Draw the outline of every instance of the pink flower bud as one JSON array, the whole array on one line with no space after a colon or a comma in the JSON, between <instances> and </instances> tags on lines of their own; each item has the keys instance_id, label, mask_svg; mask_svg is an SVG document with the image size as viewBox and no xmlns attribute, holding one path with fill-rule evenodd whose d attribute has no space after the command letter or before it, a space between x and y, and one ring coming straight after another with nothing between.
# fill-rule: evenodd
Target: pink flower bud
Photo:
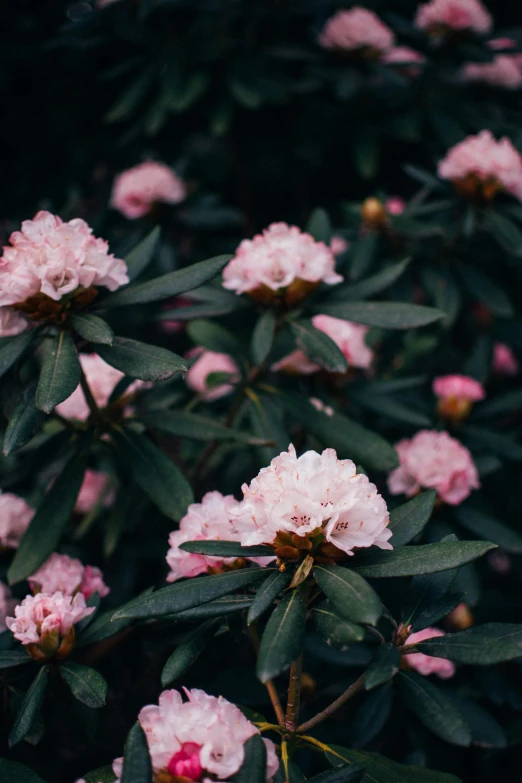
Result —
<instances>
[{"instance_id":1,"label":"pink flower bud","mask_svg":"<svg viewBox=\"0 0 522 783\"><path fill-rule=\"evenodd\" d=\"M434 674L442 679L448 679L454 676L456 670L454 663L446 659L433 656L426 655L422 653L415 653L404 656L407 666L423 676ZM436 628L426 628L407 637L406 644L413 645L431 638L445 636L444 632Z\"/></svg>"},{"instance_id":2,"label":"pink flower bud","mask_svg":"<svg viewBox=\"0 0 522 783\"><path fill-rule=\"evenodd\" d=\"M438 411L441 416L455 422L460 422L470 414L473 402L482 400L486 397L484 387L479 382L467 376L459 375L449 375L436 377L433 384L433 392L439 398Z\"/></svg>"},{"instance_id":3,"label":"pink flower bud","mask_svg":"<svg viewBox=\"0 0 522 783\"><path fill-rule=\"evenodd\" d=\"M519 372L519 363L510 347L502 343L497 343L494 345L493 356L493 372L502 375L510 376L515 375Z\"/></svg>"}]
</instances>

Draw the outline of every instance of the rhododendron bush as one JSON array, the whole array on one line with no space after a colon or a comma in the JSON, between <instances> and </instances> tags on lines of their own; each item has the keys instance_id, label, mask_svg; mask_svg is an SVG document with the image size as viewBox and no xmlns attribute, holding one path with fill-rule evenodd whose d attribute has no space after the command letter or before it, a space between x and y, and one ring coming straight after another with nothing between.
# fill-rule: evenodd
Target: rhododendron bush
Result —
<instances>
[{"instance_id":1,"label":"rhododendron bush","mask_svg":"<svg viewBox=\"0 0 522 783\"><path fill-rule=\"evenodd\" d=\"M519 779L522 732L522 481L522 273L522 19L515 3L474 0L374 0L370 2L214 0L55 0L1 11L4 32L4 202L0 216L0 703L0 783L358 783L513 783Z\"/></svg>"}]
</instances>

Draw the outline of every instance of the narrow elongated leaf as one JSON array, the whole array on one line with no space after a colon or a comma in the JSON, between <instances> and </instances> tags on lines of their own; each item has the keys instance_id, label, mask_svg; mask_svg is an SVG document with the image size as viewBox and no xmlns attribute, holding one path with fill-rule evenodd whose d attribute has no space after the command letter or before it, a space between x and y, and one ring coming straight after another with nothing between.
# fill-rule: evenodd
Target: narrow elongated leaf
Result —
<instances>
[{"instance_id":1,"label":"narrow elongated leaf","mask_svg":"<svg viewBox=\"0 0 522 783\"><path fill-rule=\"evenodd\" d=\"M255 364L260 364L265 361L271 350L275 333L276 317L274 310L266 310L260 317L257 322L252 335L250 350L252 358Z\"/></svg>"},{"instance_id":2,"label":"narrow elongated leaf","mask_svg":"<svg viewBox=\"0 0 522 783\"><path fill-rule=\"evenodd\" d=\"M269 573L269 569L257 568L249 568L210 576L197 577L181 583L168 586L136 599L122 607L113 615L113 619L152 617L174 614L209 602L258 581Z\"/></svg>"},{"instance_id":3,"label":"narrow elongated leaf","mask_svg":"<svg viewBox=\"0 0 522 783\"><path fill-rule=\"evenodd\" d=\"M292 579L292 569L288 568L282 572L276 571L269 576L258 588L254 599L248 611L247 620L248 624L254 623L260 616L272 606L273 602L280 594L284 590L288 587Z\"/></svg>"},{"instance_id":4,"label":"narrow elongated leaf","mask_svg":"<svg viewBox=\"0 0 522 783\"><path fill-rule=\"evenodd\" d=\"M298 346L310 360L318 364L328 371L342 373L348 369L348 364L344 355L336 343L326 334L320 330L315 328L311 322L307 321L291 321L289 326Z\"/></svg>"},{"instance_id":5,"label":"narrow elongated leaf","mask_svg":"<svg viewBox=\"0 0 522 783\"><path fill-rule=\"evenodd\" d=\"M181 411L164 410L159 411L151 411L141 415L139 420L149 427L181 437L196 441L233 440L248 443L253 445L265 443L266 441L248 433L239 432L229 428L213 420L194 414Z\"/></svg>"},{"instance_id":6,"label":"narrow elongated leaf","mask_svg":"<svg viewBox=\"0 0 522 783\"><path fill-rule=\"evenodd\" d=\"M407 544L417 536L422 531L429 519L434 507L437 493L433 490L426 490L416 497L397 508L391 512L389 526L393 533L390 543L395 547Z\"/></svg>"},{"instance_id":7,"label":"narrow elongated leaf","mask_svg":"<svg viewBox=\"0 0 522 783\"><path fill-rule=\"evenodd\" d=\"M67 684L75 698L84 704L91 708L99 708L105 705L106 698L108 687L106 682L102 676L95 670L89 667L72 662L67 662L59 666L59 672L62 678Z\"/></svg>"},{"instance_id":8,"label":"narrow elongated leaf","mask_svg":"<svg viewBox=\"0 0 522 783\"><path fill-rule=\"evenodd\" d=\"M387 288L401 276L409 263L409 258L397 263L389 266L382 271L372 276L355 283L347 285L334 286L328 298L329 303L337 302L356 301L363 300Z\"/></svg>"},{"instance_id":9,"label":"narrow elongated leaf","mask_svg":"<svg viewBox=\"0 0 522 783\"><path fill-rule=\"evenodd\" d=\"M187 333L196 345L201 346L212 351L237 356L241 349L241 343L234 334L219 324L209 320L201 319L197 319L189 323L187 327Z\"/></svg>"},{"instance_id":10,"label":"narrow elongated leaf","mask_svg":"<svg viewBox=\"0 0 522 783\"><path fill-rule=\"evenodd\" d=\"M352 765L321 773L313 778L309 778L309 783L358 783L365 774L365 770L360 767Z\"/></svg>"},{"instance_id":11,"label":"narrow elongated leaf","mask_svg":"<svg viewBox=\"0 0 522 783\"><path fill-rule=\"evenodd\" d=\"M152 783L153 779L152 774L152 766L146 736L138 721L136 722L130 731L127 738L124 749L124 755L123 768L121 778L121 783Z\"/></svg>"},{"instance_id":12,"label":"narrow elongated leaf","mask_svg":"<svg viewBox=\"0 0 522 783\"><path fill-rule=\"evenodd\" d=\"M40 428L45 418L45 414L36 407L35 393L37 384L32 382L23 392L13 411L4 435L3 448L4 455L7 456L22 446L33 437Z\"/></svg>"},{"instance_id":13,"label":"narrow elongated leaf","mask_svg":"<svg viewBox=\"0 0 522 783\"><path fill-rule=\"evenodd\" d=\"M161 231L160 227L156 226L152 231L133 248L127 255L125 259L129 278L132 281L146 268L151 261L154 255L160 237Z\"/></svg>"},{"instance_id":14,"label":"narrow elongated leaf","mask_svg":"<svg viewBox=\"0 0 522 783\"><path fill-rule=\"evenodd\" d=\"M446 596L453 584L457 573L457 569L452 569L442 572L415 576L412 580L406 595L402 615L402 621L404 625L411 625L415 626L414 630L419 630L423 627L427 627L429 623L424 624L423 617L429 617L433 610ZM423 623L418 626L419 619Z\"/></svg>"},{"instance_id":15,"label":"narrow elongated leaf","mask_svg":"<svg viewBox=\"0 0 522 783\"><path fill-rule=\"evenodd\" d=\"M455 516L460 524L468 530L481 537L490 540L507 551L516 554L522 553L522 535L495 518L476 509L465 506L454 508Z\"/></svg>"},{"instance_id":16,"label":"narrow elongated leaf","mask_svg":"<svg viewBox=\"0 0 522 783\"><path fill-rule=\"evenodd\" d=\"M221 255L215 257L137 285L130 286L116 293L104 302L104 307L116 307L157 301L184 293L200 286L215 277L231 259L232 255Z\"/></svg>"},{"instance_id":17,"label":"narrow elongated leaf","mask_svg":"<svg viewBox=\"0 0 522 783\"><path fill-rule=\"evenodd\" d=\"M312 235L313 238L318 242L323 242L328 245L330 242L332 234L332 228L330 219L326 210L317 207L311 214L306 226L306 232Z\"/></svg>"},{"instance_id":18,"label":"narrow elongated leaf","mask_svg":"<svg viewBox=\"0 0 522 783\"><path fill-rule=\"evenodd\" d=\"M261 556L275 557L273 550L268 547L260 545L256 546L243 547L239 542L229 541L211 540L205 541L188 541L180 545L180 549L192 553L214 556L231 557L263 557Z\"/></svg>"},{"instance_id":19,"label":"narrow elongated leaf","mask_svg":"<svg viewBox=\"0 0 522 783\"><path fill-rule=\"evenodd\" d=\"M488 216L488 221L490 230L492 234L501 246L508 252L519 257L522 253L522 234L518 227L510 220L496 211L490 210Z\"/></svg>"},{"instance_id":20,"label":"narrow elongated leaf","mask_svg":"<svg viewBox=\"0 0 522 783\"><path fill-rule=\"evenodd\" d=\"M500 456L517 461L522 460L522 446L516 442L509 436L499 433L499 432L471 426L466 426L461 431L476 444L487 448Z\"/></svg>"},{"instance_id":21,"label":"narrow elongated leaf","mask_svg":"<svg viewBox=\"0 0 522 783\"><path fill-rule=\"evenodd\" d=\"M474 701L458 695L455 699L457 706L464 717L470 728L473 745L485 748L505 748L507 743L506 736L502 728L492 715Z\"/></svg>"},{"instance_id":22,"label":"narrow elongated leaf","mask_svg":"<svg viewBox=\"0 0 522 783\"><path fill-rule=\"evenodd\" d=\"M518 389L502 395L497 396L480 404L473 413L474 418L479 418L481 419L491 417L522 408L522 389Z\"/></svg>"},{"instance_id":23,"label":"narrow elongated leaf","mask_svg":"<svg viewBox=\"0 0 522 783\"><path fill-rule=\"evenodd\" d=\"M317 565L313 571L316 582L342 617L356 623L366 623L372 625L376 624L382 612L382 604L376 593L360 575L344 567L333 565Z\"/></svg>"},{"instance_id":24,"label":"narrow elongated leaf","mask_svg":"<svg viewBox=\"0 0 522 783\"><path fill-rule=\"evenodd\" d=\"M425 574L448 570L471 562L497 546L489 542L468 541L459 541L406 547L390 552L375 552L367 557L359 556L354 567L357 572L366 577L377 578L395 576L412 576L418 574Z\"/></svg>"},{"instance_id":25,"label":"narrow elongated leaf","mask_svg":"<svg viewBox=\"0 0 522 783\"><path fill-rule=\"evenodd\" d=\"M388 329L409 329L424 326L444 318L446 314L442 311L435 308L400 302L361 302L327 303L320 305L321 313L367 325Z\"/></svg>"},{"instance_id":26,"label":"narrow elongated leaf","mask_svg":"<svg viewBox=\"0 0 522 783\"><path fill-rule=\"evenodd\" d=\"M457 267L458 272L466 288L472 297L481 302L495 315L502 317L509 317L514 314L513 307L506 293L488 276L476 268L466 265L460 263Z\"/></svg>"},{"instance_id":27,"label":"narrow elongated leaf","mask_svg":"<svg viewBox=\"0 0 522 783\"><path fill-rule=\"evenodd\" d=\"M43 359L41 372L36 393L36 404L38 408L46 413L50 413L56 405L68 398L75 390L80 381L81 370L77 352L71 337L67 332L62 331L55 337L46 339L43 344Z\"/></svg>"},{"instance_id":28,"label":"narrow elongated leaf","mask_svg":"<svg viewBox=\"0 0 522 783\"><path fill-rule=\"evenodd\" d=\"M31 769L20 763L1 758L0 761L0 781L3 783L45 783L41 777Z\"/></svg>"},{"instance_id":29,"label":"narrow elongated leaf","mask_svg":"<svg viewBox=\"0 0 522 783\"><path fill-rule=\"evenodd\" d=\"M377 687L367 694L358 707L355 714L350 734L352 747L366 747L370 742L378 736L388 722L393 704L394 698L394 691L391 680L383 685Z\"/></svg>"},{"instance_id":30,"label":"narrow elongated leaf","mask_svg":"<svg viewBox=\"0 0 522 783\"><path fill-rule=\"evenodd\" d=\"M193 502L193 493L190 485L176 465L156 446L145 436L127 429L122 429L115 432L114 437L118 447L118 456L126 463L136 482L162 512L171 519L178 520L184 515L189 504Z\"/></svg>"},{"instance_id":31,"label":"narrow elongated leaf","mask_svg":"<svg viewBox=\"0 0 522 783\"><path fill-rule=\"evenodd\" d=\"M97 353L109 364L132 378L137 378L147 381L153 381L166 380L178 372L187 370L187 364L181 357L165 349L122 337L114 337L112 346L98 346Z\"/></svg>"},{"instance_id":32,"label":"narrow elongated leaf","mask_svg":"<svg viewBox=\"0 0 522 783\"><path fill-rule=\"evenodd\" d=\"M40 506L36 512L24 536L8 571L8 578L11 585L18 582L35 572L51 553L56 550L63 532L73 510L83 479L88 459L88 449L81 442L77 454L67 462L61 473L47 492Z\"/></svg>"},{"instance_id":33,"label":"narrow elongated leaf","mask_svg":"<svg viewBox=\"0 0 522 783\"><path fill-rule=\"evenodd\" d=\"M265 628L261 641L257 666L257 674L262 683L284 672L298 656L302 649L304 641L306 624L306 607L298 591L295 590L286 595L272 614Z\"/></svg>"},{"instance_id":34,"label":"narrow elongated leaf","mask_svg":"<svg viewBox=\"0 0 522 783\"><path fill-rule=\"evenodd\" d=\"M122 620L112 621L113 612L109 611L102 613L97 613L94 619L80 635L76 642L77 647L85 646L109 638L125 629L131 624L131 620Z\"/></svg>"},{"instance_id":35,"label":"narrow elongated leaf","mask_svg":"<svg viewBox=\"0 0 522 783\"><path fill-rule=\"evenodd\" d=\"M408 783L461 783L460 779L450 774L427 769L423 767L404 765L390 760L377 753L348 749L335 745L331 745L331 750L337 754L326 753L327 760L336 768L346 763L360 765L365 771L368 777L368 783Z\"/></svg>"},{"instance_id":36,"label":"narrow elongated leaf","mask_svg":"<svg viewBox=\"0 0 522 783\"><path fill-rule=\"evenodd\" d=\"M168 617L173 621L186 622L198 621L221 617L234 613L250 609L253 601L252 596L240 595L228 595L198 606L177 613Z\"/></svg>"},{"instance_id":37,"label":"narrow elongated leaf","mask_svg":"<svg viewBox=\"0 0 522 783\"><path fill-rule=\"evenodd\" d=\"M86 313L79 313L71 317L71 323L76 332L87 341L97 344L103 344L111 346L113 344L114 334L110 326L102 319L94 314Z\"/></svg>"},{"instance_id":38,"label":"narrow elongated leaf","mask_svg":"<svg viewBox=\"0 0 522 783\"><path fill-rule=\"evenodd\" d=\"M9 747L13 746L22 740L30 733L33 726L39 715L40 710L46 691L49 675L48 667L44 666L39 671L25 695L14 722L9 735Z\"/></svg>"},{"instance_id":39,"label":"narrow elongated leaf","mask_svg":"<svg viewBox=\"0 0 522 783\"><path fill-rule=\"evenodd\" d=\"M340 616L329 601L324 601L318 606L312 609L311 615L317 629L323 638L331 645L341 649L355 642L364 640L365 634L365 629L360 625L354 623Z\"/></svg>"},{"instance_id":40,"label":"narrow elongated leaf","mask_svg":"<svg viewBox=\"0 0 522 783\"><path fill-rule=\"evenodd\" d=\"M469 727L463 716L455 705L440 688L430 682L427 678L409 672L399 674L396 680L402 697L408 707L427 728L442 739L452 744L468 748L471 742L471 735Z\"/></svg>"},{"instance_id":41,"label":"narrow elongated leaf","mask_svg":"<svg viewBox=\"0 0 522 783\"><path fill-rule=\"evenodd\" d=\"M164 688L179 679L193 664L203 651L219 626L221 620L209 620L189 633L183 642L179 644L167 661L163 669L161 676L161 683Z\"/></svg>"},{"instance_id":42,"label":"narrow elongated leaf","mask_svg":"<svg viewBox=\"0 0 522 783\"><path fill-rule=\"evenodd\" d=\"M0 338L0 378L4 375L25 352L29 347L35 338L36 334L35 330L29 329L15 336Z\"/></svg>"},{"instance_id":43,"label":"narrow elongated leaf","mask_svg":"<svg viewBox=\"0 0 522 783\"><path fill-rule=\"evenodd\" d=\"M267 776L267 755L266 746L262 738L259 734L255 734L248 739L244 746L244 760L240 769L231 779L231 783L265 783Z\"/></svg>"},{"instance_id":44,"label":"narrow elongated leaf","mask_svg":"<svg viewBox=\"0 0 522 783\"><path fill-rule=\"evenodd\" d=\"M33 660L24 649L22 650L4 650L0 651L0 669L8 668L29 663Z\"/></svg>"},{"instance_id":45,"label":"narrow elongated leaf","mask_svg":"<svg viewBox=\"0 0 522 783\"><path fill-rule=\"evenodd\" d=\"M388 417L395 420L418 426L425 427L430 425L430 418L424 414L407 405L388 396L368 393L363 389L360 390L350 390L350 397L360 406L373 411L379 415Z\"/></svg>"},{"instance_id":46,"label":"narrow elongated leaf","mask_svg":"<svg viewBox=\"0 0 522 783\"><path fill-rule=\"evenodd\" d=\"M421 651L433 656L446 658L457 662L478 665L490 665L517 658L522 656L522 625L515 624L491 623L484 626L479 626L454 634L448 634L438 639L430 639L415 646ZM437 640L444 644L436 644Z\"/></svg>"},{"instance_id":47,"label":"narrow elongated leaf","mask_svg":"<svg viewBox=\"0 0 522 783\"><path fill-rule=\"evenodd\" d=\"M378 648L368 668L365 673L364 680L366 690L370 690L392 679L399 670L401 662L401 656L396 646L390 643L384 643Z\"/></svg>"},{"instance_id":48,"label":"narrow elongated leaf","mask_svg":"<svg viewBox=\"0 0 522 783\"><path fill-rule=\"evenodd\" d=\"M113 771L111 766L105 766L89 773L84 776L85 783L114 783L116 780L116 776Z\"/></svg>"},{"instance_id":49,"label":"narrow elongated leaf","mask_svg":"<svg viewBox=\"0 0 522 783\"><path fill-rule=\"evenodd\" d=\"M349 275L351 280L357 280L363 275L367 273L373 264L379 248L380 238L378 231L371 229L357 237L350 247L349 260Z\"/></svg>"}]
</instances>

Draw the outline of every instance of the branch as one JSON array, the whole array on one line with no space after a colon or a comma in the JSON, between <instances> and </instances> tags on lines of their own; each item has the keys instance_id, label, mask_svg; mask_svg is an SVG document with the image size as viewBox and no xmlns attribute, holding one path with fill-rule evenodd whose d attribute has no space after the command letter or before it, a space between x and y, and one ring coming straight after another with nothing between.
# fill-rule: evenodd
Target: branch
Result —
<instances>
[{"instance_id":1,"label":"branch","mask_svg":"<svg viewBox=\"0 0 522 783\"><path fill-rule=\"evenodd\" d=\"M89 386L87 379L82 368L80 379L80 384L86 401L91 413L95 416L98 416L99 412L99 408Z\"/></svg>"},{"instance_id":2,"label":"branch","mask_svg":"<svg viewBox=\"0 0 522 783\"><path fill-rule=\"evenodd\" d=\"M297 730L300 733L304 733L317 725L329 717L354 696L364 685L364 674L362 674L340 697L322 711L312 718L299 726Z\"/></svg>"},{"instance_id":3,"label":"branch","mask_svg":"<svg viewBox=\"0 0 522 783\"><path fill-rule=\"evenodd\" d=\"M272 681L273 680L267 680L264 684L267 689L278 723L283 727L285 726L285 716L278 693ZM254 626L250 625L248 629L257 655L259 651L259 638L256 630Z\"/></svg>"}]
</instances>

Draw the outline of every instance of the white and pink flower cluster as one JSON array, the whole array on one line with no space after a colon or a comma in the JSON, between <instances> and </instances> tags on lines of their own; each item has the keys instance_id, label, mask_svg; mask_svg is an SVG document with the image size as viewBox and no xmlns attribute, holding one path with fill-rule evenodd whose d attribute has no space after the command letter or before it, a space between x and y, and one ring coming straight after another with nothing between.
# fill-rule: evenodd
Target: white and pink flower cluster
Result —
<instances>
[{"instance_id":1,"label":"white and pink flower cluster","mask_svg":"<svg viewBox=\"0 0 522 783\"><path fill-rule=\"evenodd\" d=\"M434 674L442 679L449 679L454 675L456 670L454 663L446 659L428 655L421 653L413 653L405 656L408 667L414 670L419 674L423 676L427 676ZM428 639L444 636L444 632L437 628L427 628L411 634L407 638L405 644L410 645L414 645Z\"/></svg>"},{"instance_id":2,"label":"white and pink flower cluster","mask_svg":"<svg viewBox=\"0 0 522 783\"><path fill-rule=\"evenodd\" d=\"M21 498L11 493L0 492L0 548L4 548L13 549L18 548L20 541L29 525L34 514L34 510Z\"/></svg>"},{"instance_id":3,"label":"white and pink flower cluster","mask_svg":"<svg viewBox=\"0 0 522 783\"><path fill-rule=\"evenodd\" d=\"M100 569L91 565L84 566L80 560L72 558L64 554L53 553L41 567L27 579L34 594L40 593L53 594L57 592L71 596L80 593L87 599L96 591L100 597L105 597L110 591L104 580Z\"/></svg>"},{"instance_id":4,"label":"white and pink flower cluster","mask_svg":"<svg viewBox=\"0 0 522 783\"><path fill-rule=\"evenodd\" d=\"M503 52L494 56L492 62L478 63L469 62L464 66L462 74L464 80L468 82L478 82L492 86L512 90L519 89L522 85L522 54L518 52ZM511 39L495 39L488 42L489 48L493 50L515 48L516 42Z\"/></svg>"},{"instance_id":5,"label":"white and pink flower cluster","mask_svg":"<svg viewBox=\"0 0 522 783\"><path fill-rule=\"evenodd\" d=\"M64 640L71 644L70 637L74 635L74 626L84 618L94 612L94 607L88 608L83 593L78 593L73 596L58 592L52 594L42 593L35 595L28 595L14 610L14 617L6 617L6 626L24 646L31 645L36 645L43 656L53 657L60 649Z\"/></svg>"},{"instance_id":6,"label":"white and pink flower cluster","mask_svg":"<svg viewBox=\"0 0 522 783\"><path fill-rule=\"evenodd\" d=\"M247 719L237 707L222 697L211 696L198 689L183 689L188 701L184 702L180 693L175 690L164 691L160 696L158 705L147 705L139 713L139 722L146 735L154 774L162 779L173 779L178 781L209 783L214 780L227 781L241 768L245 757L244 744L251 737L259 733L258 729ZM270 780L278 770L279 764L272 740L263 739L267 753L266 780ZM113 769L119 783L123 767L123 759L118 759L114 762Z\"/></svg>"},{"instance_id":7,"label":"white and pink flower cluster","mask_svg":"<svg viewBox=\"0 0 522 783\"><path fill-rule=\"evenodd\" d=\"M493 23L492 17L480 0L430 0L430 2L424 3L419 6L415 18L415 25L422 29L427 29L430 33L439 34L445 31L470 31L480 34L486 34L491 30Z\"/></svg>"},{"instance_id":8,"label":"white and pink flower cluster","mask_svg":"<svg viewBox=\"0 0 522 783\"><path fill-rule=\"evenodd\" d=\"M127 170L117 176L114 182L110 205L129 219L134 219L144 216L150 212L155 203L161 202L171 204L176 204L184 200L186 196L186 188L184 182L176 175L174 171L164 164L152 161L148 161Z\"/></svg>"}]
</instances>

